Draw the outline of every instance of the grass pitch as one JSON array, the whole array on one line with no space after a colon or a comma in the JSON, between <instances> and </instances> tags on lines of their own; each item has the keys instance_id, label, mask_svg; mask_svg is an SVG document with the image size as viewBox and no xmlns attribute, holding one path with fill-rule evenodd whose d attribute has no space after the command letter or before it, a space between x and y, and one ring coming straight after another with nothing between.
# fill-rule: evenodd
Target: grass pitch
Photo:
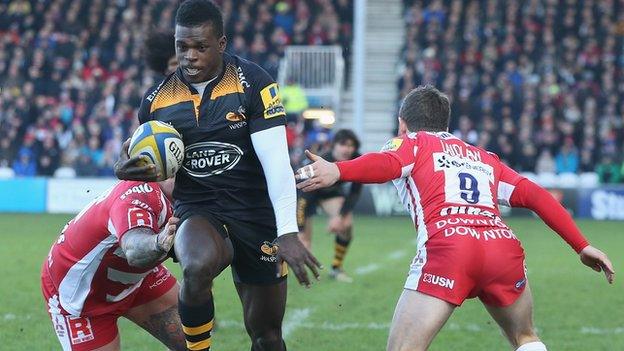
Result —
<instances>
[{"instance_id":1,"label":"grass pitch","mask_svg":"<svg viewBox=\"0 0 624 351\"><path fill-rule=\"evenodd\" d=\"M284 334L290 351L384 350L390 321L412 257L415 253L414 233L408 218L356 218L355 238L344 265L356 280L352 285L328 280L327 272L323 272L322 280L310 289L301 288L291 276ZM602 276L582 266L571 249L537 219L517 219L508 221L526 249L530 283L534 294L535 323L544 342L551 350L624 350L624 279L617 274L614 286L609 286ZM64 215L28 215L0 214L0 257L4 258L1 270L3 281L0 288L0 350L59 350L39 287L39 268L50 246L69 217ZM431 350L509 350L509 346L478 300L470 300L457 310L432 345ZM213 349L234 351L249 350L249 341L242 324L241 308L228 270L215 281L216 312L218 328L213 335ZM580 225L593 244L609 253L617 272L624 269L624 236L621 223L582 221ZM122 319L120 325L123 350L164 350L162 346L133 324ZM332 237L325 233L325 219L320 218L315 221L314 253L328 267L333 253ZM168 263L178 278L180 270L171 262Z\"/></svg>"}]
</instances>

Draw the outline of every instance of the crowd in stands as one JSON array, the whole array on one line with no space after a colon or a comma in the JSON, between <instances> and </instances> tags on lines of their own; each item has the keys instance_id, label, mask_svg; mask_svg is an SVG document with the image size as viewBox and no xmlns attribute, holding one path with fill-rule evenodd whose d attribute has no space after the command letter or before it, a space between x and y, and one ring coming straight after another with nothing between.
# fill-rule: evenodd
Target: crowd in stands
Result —
<instances>
[{"instance_id":1,"label":"crowd in stands","mask_svg":"<svg viewBox=\"0 0 624 351\"><path fill-rule=\"evenodd\" d=\"M50 176L56 174L87 176L112 176L112 167L118 156L122 143L138 124L136 113L143 93L162 76L146 68L142 54L142 48L146 33L153 30L169 30L173 28L178 1L148 0L0 0L0 169L10 169L18 176ZM348 50L351 41L352 3L348 0L217 0L224 13L224 20L229 41L227 51L247 58L259 64L276 78L280 58L286 45L342 45ZM296 143L299 136L294 132L291 142Z\"/></svg>"},{"instance_id":2,"label":"crowd in stands","mask_svg":"<svg viewBox=\"0 0 624 351\"><path fill-rule=\"evenodd\" d=\"M414 87L421 84L432 84L448 94L452 102L452 132L466 141L495 152L510 166L525 172L579 173L597 171L603 183L623 182L624 106L624 2L615 0L538 0L516 1L481 0L404 0L405 9L406 43L402 53L398 85L401 98Z\"/></svg>"}]
</instances>

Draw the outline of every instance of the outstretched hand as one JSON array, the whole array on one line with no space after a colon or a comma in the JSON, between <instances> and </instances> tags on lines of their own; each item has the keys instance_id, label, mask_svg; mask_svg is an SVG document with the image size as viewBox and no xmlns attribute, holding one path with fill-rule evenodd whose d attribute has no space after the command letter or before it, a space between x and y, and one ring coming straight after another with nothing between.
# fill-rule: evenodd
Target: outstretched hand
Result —
<instances>
[{"instance_id":1,"label":"outstretched hand","mask_svg":"<svg viewBox=\"0 0 624 351\"><path fill-rule=\"evenodd\" d=\"M607 255L600 250L596 248L591 246L587 246L579 253L580 259L582 263L596 271L599 272L603 271L608 282L612 285L613 281L615 272L614 271L613 266Z\"/></svg>"},{"instance_id":2,"label":"outstretched hand","mask_svg":"<svg viewBox=\"0 0 624 351\"><path fill-rule=\"evenodd\" d=\"M125 180L146 181L151 182L156 181L159 177L155 165L149 163L147 156L141 155L129 158L128 152L130 143L130 138L123 143L119 159L114 166L114 172L118 179Z\"/></svg>"},{"instance_id":3,"label":"outstretched hand","mask_svg":"<svg viewBox=\"0 0 624 351\"><path fill-rule=\"evenodd\" d=\"M340 172L336 164L325 160L321 157L306 150L305 153L308 159L314 162L299 169L298 169L295 175L296 180L301 182L297 184L297 188L305 192L313 191L322 188L328 187L336 183L340 178Z\"/></svg>"},{"instance_id":4,"label":"outstretched hand","mask_svg":"<svg viewBox=\"0 0 624 351\"><path fill-rule=\"evenodd\" d=\"M319 280L319 274L317 268L323 268L319 262L302 244L298 237L298 233L290 233L279 236L276 241L278 246L277 257L279 265L284 261L290 266L300 284L308 288L311 283L306 269L306 265L311 270L316 280Z\"/></svg>"}]
</instances>

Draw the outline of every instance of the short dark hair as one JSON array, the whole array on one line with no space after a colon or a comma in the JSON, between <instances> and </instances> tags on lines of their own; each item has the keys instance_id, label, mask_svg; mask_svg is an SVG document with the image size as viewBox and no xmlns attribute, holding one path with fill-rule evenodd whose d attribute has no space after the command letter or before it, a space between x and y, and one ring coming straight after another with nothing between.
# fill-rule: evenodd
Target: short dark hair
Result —
<instances>
[{"instance_id":1,"label":"short dark hair","mask_svg":"<svg viewBox=\"0 0 624 351\"><path fill-rule=\"evenodd\" d=\"M212 25L217 37L221 37L223 35L224 29L222 13L219 7L213 2L209 0L185 0L180 6L177 11L175 20L177 25L188 27L193 27L200 26L206 23L210 23Z\"/></svg>"},{"instance_id":2,"label":"short dark hair","mask_svg":"<svg viewBox=\"0 0 624 351\"><path fill-rule=\"evenodd\" d=\"M339 129L334 135L332 142L332 146L336 144L342 144L346 142L347 141L352 141L354 144L356 151L359 150L360 144L360 142L357 136L352 130L348 129Z\"/></svg>"},{"instance_id":3,"label":"short dark hair","mask_svg":"<svg viewBox=\"0 0 624 351\"><path fill-rule=\"evenodd\" d=\"M450 105L449 98L443 93L431 85L427 85L417 87L407 94L402 103L399 113L399 118L405 121L409 130L413 132L420 131L428 131L432 132L447 131L449 126L450 112Z\"/></svg>"},{"instance_id":4,"label":"short dark hair","mask_svg":"<svg viewBox=\"0 0 624 351\"><path fill-rule=\"evenodd\" d=\"M144 43L143 53L147 66L152 70L162 74L165 74L168 68L168 63L171 58L175 56L175 43L174 32L170 30L166 31L158 30L153 30L148 35Z\"/></svg>"}]
</instances>

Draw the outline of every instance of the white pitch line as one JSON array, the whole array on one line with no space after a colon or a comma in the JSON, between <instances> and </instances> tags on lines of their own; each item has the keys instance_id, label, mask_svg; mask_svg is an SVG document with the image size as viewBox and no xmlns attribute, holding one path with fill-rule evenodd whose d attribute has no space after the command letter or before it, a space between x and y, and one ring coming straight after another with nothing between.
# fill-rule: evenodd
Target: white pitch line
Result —
<instances>
[{"instance_id":1,"label":"white pitch line","mask_svg":"<svg viewBox=\"0 0 624 351\"><path fill-rule=\"evenodd\" d=\"M388 254L387 258L391 260L398 260L406 256L407 254L408 253L404 250L397 250Z\"/></svg>"},{"instance_id":2,"label":"white pitch line","mask_svg":"<svg viewBox=\"0 0 624 351\"><path fill-rule=\"evenodd\" d=\"M372 263L367 265L356 268L354 272L357 275L365 275L373 272L376 271L381 268L380 264Z\"/></svg>"},{"instance_id":3,"label":"white pitch line","mask_svg":"<svg viewBox=\"0 0 624 351\"><path fill-rule=\"evenodd\" d=\"M581 329L581 333L586 334L595 334L599 335L612 334L620 334L624 333L624 327L610 328L606 328L586 327L582 327Z\"/></svg>"},{"instance_id":4,"label":"white pitch line","mask_svg":"<svg viewBox=\"0 0 624 351\"><path fill-rule=\"evenodd\" d=\"M294 309L290 310L285 319L282 329L282 335L285 340L290 334L303 325L306 319L308 319L311 313L311 308L305 308L303 309Z\"/></svg>"}]
</instances>

